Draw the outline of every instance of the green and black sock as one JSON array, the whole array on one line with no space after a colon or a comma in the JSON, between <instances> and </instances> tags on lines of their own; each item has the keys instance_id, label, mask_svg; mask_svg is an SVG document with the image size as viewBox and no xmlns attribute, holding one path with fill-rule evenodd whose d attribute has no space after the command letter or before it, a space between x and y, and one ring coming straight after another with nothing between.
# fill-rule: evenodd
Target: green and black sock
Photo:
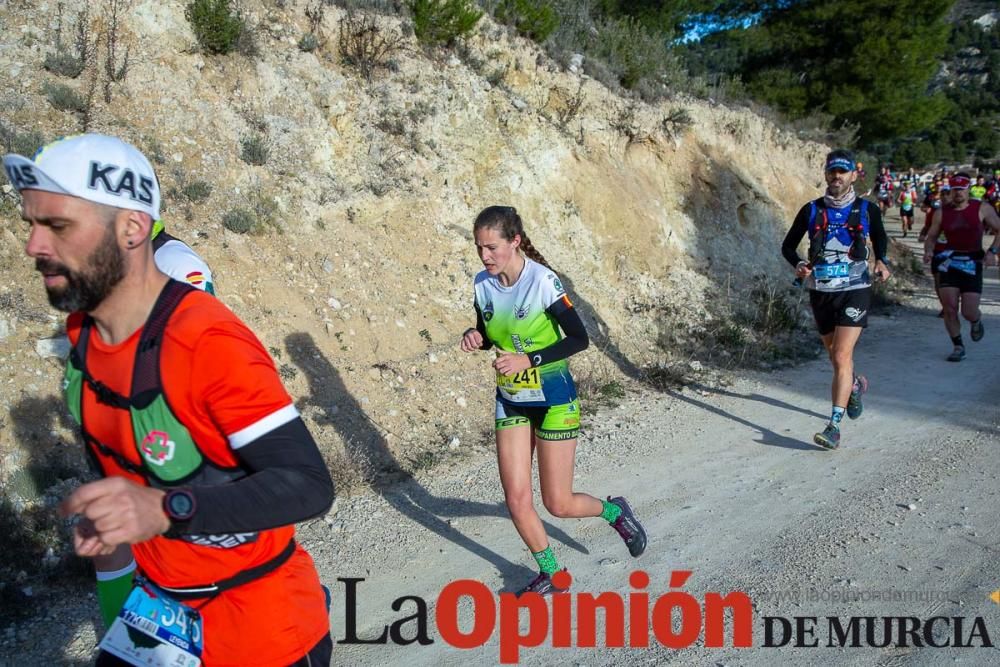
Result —
<instances>
[{"instance_id":1,"label":"green and black sock","mask_svg":"<svg viewBox=\"0 0 1000 667\"><path fill-rule=\"evenodd\" d=\"M543 551L537 552L532 552L532 555L536 561L539 567L541 572L551 575L559 570L558 563L551 547L546 547Z\"/></svg>"},{"instance_id":2,"label":"green and black sock","mask_svg":"<svg viewBox=\"0 0 1000 667\"><path fill-rule=\"evenodd\" d=\"M606 500L602 500L602 512L600 516L610 524L614 523L622 513L621 507Z\"/></svg>"}]
</instances>

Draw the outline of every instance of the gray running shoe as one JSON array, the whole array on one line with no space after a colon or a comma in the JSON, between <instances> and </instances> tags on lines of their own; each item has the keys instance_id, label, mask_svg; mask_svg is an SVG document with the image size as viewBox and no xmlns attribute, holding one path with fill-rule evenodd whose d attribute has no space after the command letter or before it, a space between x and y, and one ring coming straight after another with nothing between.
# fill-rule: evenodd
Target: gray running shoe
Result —
<instances>
[{"instance_id":1,"label":"gray running shoe","mask_svg":"<svg viewBox=\"0 0 1000 667\"><path fill-rule=\"evenodd\" d=\"M971 327L970 336L973 342L977 342L983 338L985 331L984 326L981 318L978 322L972 323Z\"/></svg>"},{"instance_id":2,"label":"gray running shoe","mask_svg":"<svg viewBox=\"0 0 1000 667\"><path fill-rule=\"evenodd\" d=\"M621 508L622 512L612 525L624 541L632 557L638 557L645 551L647 543L647 537L644 529L633 513L630 506L624 497L607 498L609 502Z\"/></svg>"},{"instance_id":3,"label":"gray running shoe","mask_svg":"<svg viewBox=\"0 0 1000 667\"><path fill-rule=\"evenodd\" d=\"M953 352L947 357L947 361L952 362L958 362L962 361L965 357L965 350L964 346L955 346Z\"/></svg>"},{"instance_id":4,"label":"gray running shoe","mask_svg":"<svg viewBox=\"0 0 1000 667\"><path fill-rule=\"evenodd\" d=\"M814 435L814 442L818 445L827 449L833 450L838 448L840 443L840 432L839 427L829 422L825 429L821 432Z\"/></svg>"}]
</instances>

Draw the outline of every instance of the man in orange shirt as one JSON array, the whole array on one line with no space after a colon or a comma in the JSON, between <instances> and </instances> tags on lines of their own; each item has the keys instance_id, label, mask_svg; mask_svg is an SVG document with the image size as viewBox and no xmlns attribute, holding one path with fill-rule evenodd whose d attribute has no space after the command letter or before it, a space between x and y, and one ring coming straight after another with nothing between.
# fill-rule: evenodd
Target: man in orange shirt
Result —
<instances>
[{"instance_id":1,"label":"man in orange shirt","mask_svg":"<svg viewBox=\"0 0 1000 667\"><path fill-rule=\"evenodd\" d=\"M101 644L97 664L145 664L155 653L165 663L273 667L329 664L332 650L325 595L310 556L294 541L294 523L325 513L333 500L333 485L320 453L278 377L271 358L251 331L218 300L159 272L154 261L150 234L159 214L159 189L150 163L136 148L112 137L91 134L62 139L44 148L33 160L10 154L3 159L6 175L23 197L22 217L31 227L26 253L34 258L52 306L70 313L66 326L73 348L64 383L67 405L83 431L87 453L103 479L82 485L63 502L63 513L77 516L73 547L83 557L112 558L131 545L138 571L137 583Z\"/></svg>"}]
</instances>

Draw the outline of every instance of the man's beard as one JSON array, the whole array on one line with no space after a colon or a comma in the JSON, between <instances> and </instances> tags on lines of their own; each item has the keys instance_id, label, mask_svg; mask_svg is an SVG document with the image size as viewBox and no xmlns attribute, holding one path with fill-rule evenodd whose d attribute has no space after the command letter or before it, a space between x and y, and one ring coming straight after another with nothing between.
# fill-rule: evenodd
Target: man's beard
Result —
<instances>
[{"instance_id":1,"label":"man's beard","mask_svg":"<svg viewBox=\"0 0 1000 667\"><path fill-rule=\"evenodd\" d=\"M125 264L124 255L117 244L113 227L110 227L98 247L93 251L84 264L86 268L80 271L72 271L63 265L50 260L36 259L36 271L59 274L66 278L66 285L60 288L45 287L51 305L62 312L93 311L107 297L115 286L123 279L125 272Z\"/></svg>"}]
</instances>

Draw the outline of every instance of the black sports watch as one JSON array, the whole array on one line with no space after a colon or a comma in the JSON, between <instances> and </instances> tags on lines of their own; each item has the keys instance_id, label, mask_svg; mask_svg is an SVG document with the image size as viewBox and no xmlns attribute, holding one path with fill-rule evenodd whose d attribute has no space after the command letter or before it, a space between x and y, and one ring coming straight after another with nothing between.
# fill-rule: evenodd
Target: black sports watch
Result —
<instances>
[{"instance_id":1,"label":"black sports watch","mask_svg":"<svg viewBox=\"0 0 1000 667\"><path fill-rule=\"evenodd\" d=\"M171 527L163 534L168 537L177 537L184 533L188 525L194 516L197 509L197 505L195 497L191 490L183 488L169 490L164 496L162 505L164 512L170 520Z\"/></svg>"}]
</instances>

